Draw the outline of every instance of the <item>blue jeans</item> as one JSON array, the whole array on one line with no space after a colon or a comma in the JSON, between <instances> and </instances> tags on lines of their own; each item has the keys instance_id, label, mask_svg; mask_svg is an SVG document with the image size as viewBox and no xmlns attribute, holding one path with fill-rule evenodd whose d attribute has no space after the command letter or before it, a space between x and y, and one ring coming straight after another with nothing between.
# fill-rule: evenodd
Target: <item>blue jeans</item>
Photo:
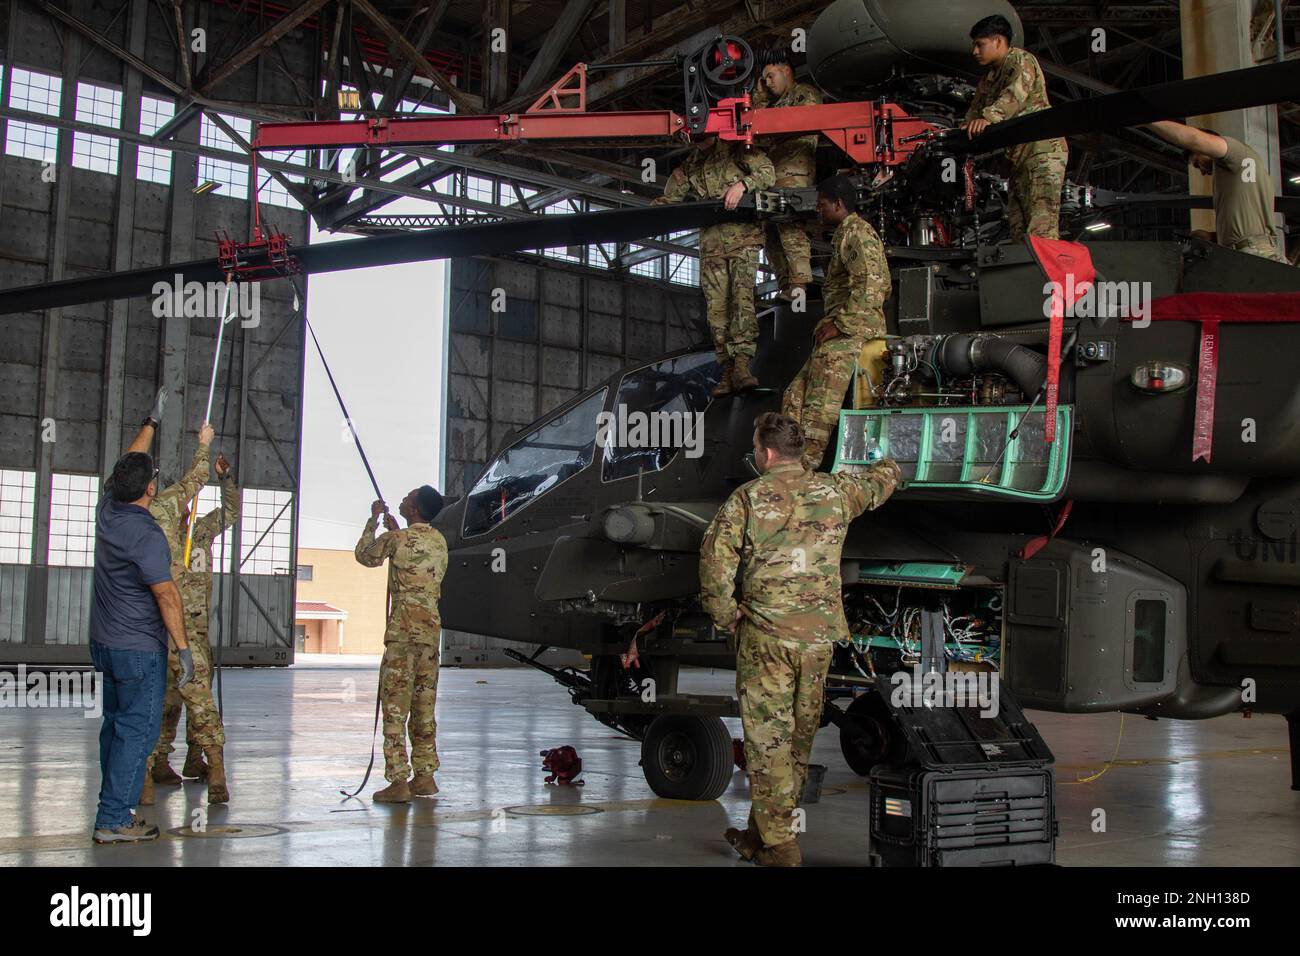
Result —
<instances>
[{"instance_id":1,"label":"blue jeans","mask_svg":"<svg viewBox=\"0 0 1300 956\"><path fill-rule=\"evenodd\" d=\"M160 645L158 651L117 650L92 641L89 646L92 662L102 681L103 722L99 738L102 781L95 824L95 828L114 828L132 823L131 810L137 803L143 787L146 762L159 737L167 672L167 653Z\"/></svg>"}]
</instances>

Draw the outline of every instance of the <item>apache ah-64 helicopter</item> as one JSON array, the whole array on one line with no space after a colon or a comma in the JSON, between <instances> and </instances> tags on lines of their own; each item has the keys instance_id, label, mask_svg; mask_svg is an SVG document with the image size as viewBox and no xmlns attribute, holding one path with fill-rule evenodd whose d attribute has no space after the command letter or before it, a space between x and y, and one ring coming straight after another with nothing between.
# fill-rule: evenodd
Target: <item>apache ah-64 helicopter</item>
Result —
<instances>
[{"instance_id":1,"label":"apache ah-64 helicopter","mask_svg":"<svg viewBox=\"0 0 1300 956\"><path fill-rule=\"evenodd\" d=\"M578 65L526 112L261 125L254 146L263 149L562 140L670 141L713 132L730 141L819 131L821 172L850 171L860 180L859 208L886 241L895 286L885 308L891 337L884 380L854 382L824 467L859 468L881 450L902 464L907 483L884 508L857 520L843 549L843 596L854 641L836 651L830 684L850 705L826 707L850 767L863 775L903 747L880 698L877 679L924 660L999 671L1002 683L1026 706L1062 712L1116 711L1190 720L1249 710L1289 715L1294 787L1300 786L1300 393L1290 356L1300 355L1300 274L1292 267L1196 240L1070 244L1051 263L1004 241L1005 181L976 170L969 157L1029 141L1280 102L1300 92L1300 62L1292 61L1077 101L994 125L973 142L957 129L974 87L968 27L985 15L1002 12L1022 43L1020 21L1005 0L952 0L934 8L906 0L835 0L807 31L809 77L829 94L824 106L752 109L755 56L742 39L722 36L682 62L685 111L585 112L586 66ZM679 665L734 666L734 653L698 607L698 550L705 528L732 489L756 476L748 458L755 415L779 408L781 392L807 357L820 304L811 297L802 313L782 304L761 315L756 390L711 401L720 369L706 344L623 370L505 441L469 492L437 519L451 551L441 604L444 626L589 654L590 669L554 668L515 654L554 675L597 720L642 740L642 766L653 791L666 797L715 799L730 781L734 750L722 717L737 714L734 698L679 693ZM772 189L729 213L714 201L428 230L296 249L260 226L250 243L225 243L218 258L0 292L0 313L146 294L156 280L244 280L553 246L634 240L737 218L810 218L816 191ZM698 430L648 444L609 424L634 412L703 417ZM1063 215L1078 224L1105 206L1171 202L1066 183ZM1064 286L1055 310L1048 280Z\"/></svg>"}]
</instances>

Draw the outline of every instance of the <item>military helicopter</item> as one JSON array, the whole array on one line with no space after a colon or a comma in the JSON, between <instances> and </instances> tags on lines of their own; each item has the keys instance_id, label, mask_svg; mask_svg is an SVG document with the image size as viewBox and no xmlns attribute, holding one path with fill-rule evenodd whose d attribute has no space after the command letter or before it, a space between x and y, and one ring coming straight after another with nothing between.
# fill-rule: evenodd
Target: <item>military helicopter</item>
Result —
<instances>
[{"instance_id":1,"label":"military helicopter","mask_svg":"<svg viewBox=\"0 0 1300 956\"><path fill-rule=\"evenodd\" d=\"M887 241L895 287L887 306L890 358L882 382L855 381L824 467L858 469L882 451L901 463L907 482L886 507L855 522L842 554L845 605L854 640L836 651L831 683L850 705L826 708L851 768L864 775L898 750L874 681L935 652L951 664L992 669L1026 706L1065 712L1121 711L1189 720L1250 709L1289 715L1295 785L1300 787L1300 600L1300 447L1292 430L1300 392L1277 360L1300 347L1300 329L1291 318L1300 277L1293 268L1194 240L1088 243L1083 296L1065 292L1053 319L1043 262L1028 247L999 242L1006 183L966 162L971 154L1044 138L1271 103L1300 87L1296 61L1093 98L994 125L973 143L952 132L971 94L968 25L996 11L1022 30L1006 0L947 2L941 24L903 0L835 0L808 31L809 72L825 89L864 99L777 110L752 109L746 96L757 58L741 38L720 37L683 61L684 113L585 113L581 64L524 114L262 125L254 142L259 148L591 138L662 141L711 132L734 140L817 129L826 138L827 163L859 177L859 207ZM705 345L624 369L506 440L465 496L438 517L451 557L441 601L444 626L590 655L589 669L547 667L538 654L514 656L555 676L597 720L641 740L645 778L660 796L712 800L727 787L734 758L724 718L737 714L734 698L680 693L681 665L733 666L734 653L698 607L698 546L724 497L755 474L748 458L754 416L779 407L781 392L807 357L820 308L814 299L802 313L780 304L761 316L756 390L711 401L720 368ZM158 279L245 280L567 244L625 241L730 219L809 217L810 190L771 190L730 213L713 201L440 229L292 249L272 230L222 245L217 259L0 291L0 313L146 294ZM1066 212L1077 221L1104 205L1170 201L1066 185Z\"/></svg>"}]
</instances>

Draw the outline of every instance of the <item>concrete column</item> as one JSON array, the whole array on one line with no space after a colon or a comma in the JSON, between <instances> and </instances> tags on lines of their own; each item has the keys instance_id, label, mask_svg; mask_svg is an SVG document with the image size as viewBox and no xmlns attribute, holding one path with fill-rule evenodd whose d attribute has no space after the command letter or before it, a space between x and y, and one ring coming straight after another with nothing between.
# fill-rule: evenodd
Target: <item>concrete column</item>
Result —
<instances>
[{"instance_id":1,"label":"concrete column","mask_svg":"<svg viewBox=\"0 0 1300 956\"><path fill-rule=\"evenodd\" d=\"M1180 0L1181 41L1184 79L1251 67L1275 59L1275 44L1259 45L1260 61L1254 59L1252 28L1253 0ZM1239 140L1256 150L1264 160L1276 194L1280 194L1280 152L1276 106L1269 106L1186 118L1190 125L1211 129ZM1212 193L1212 180L1189 166L1189 194L1208 195ZM1214 219L1212 210L1192 210L1192 229L1214 230ZM1280 227L1283 218L1279 216L1276 221Z\"/></svg>"}]
</instances>

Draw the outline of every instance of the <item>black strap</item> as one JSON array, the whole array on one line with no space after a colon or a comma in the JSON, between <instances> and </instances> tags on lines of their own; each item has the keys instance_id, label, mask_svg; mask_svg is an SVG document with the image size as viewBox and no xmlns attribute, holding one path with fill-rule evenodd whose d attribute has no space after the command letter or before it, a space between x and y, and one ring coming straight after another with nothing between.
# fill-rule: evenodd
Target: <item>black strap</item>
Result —
<instances>
[{"instance_id":1,"label":"black strap","mask_svg":"<svg viewBox=\"0 0 1300 956\"><path fill-rule=\"evenodd\" d=\"M371 482L377 499L382 500L382 495L346 406L313 329L304 316L304 323L314 343L340 408L348 424L350 432ZM376 700L374 722L372 729L372 745L369 762L363 780L357 789L350 793L345 790L339 790L342 795L349 798L354 797L365 789L374 767L376 752L376 739L382 704L382 681L377 679ZM391 615L391 605L387 614Z\"/></svg>"},{"instance_id":2,"label":"black strap","mask_svg":"<svg viewBox=\"0 0 1300 956\"><path fill-rule=\"evenodd\" d=\"M376 752L376 737L379 724L382 702L382 682L377 680L376 704L375 709L374 724L372 728L372 746L368 765L363 780L356 790L350 793L341 789L339 793L348 798L353 798L365 789L374 767Z\"/></svg>"},{"instance_id":3,"label":"black strap","mask_svg":"<svg viewBox=\"0 0 1300 956\"><path fill-rule=\"evenodd\" d=\"M375 717L372 729L372 747L369 761L365 775L361 783L352 794L340 789L340 793L346 797L350 798L354 797L365 789L374 767L376 750L376 737L379 725L382 703L382 660L380 670L377 680ZM391 619L392 605L391 591L387 596L386 617L386 628Z\"/></svg>"}]
</instances>

